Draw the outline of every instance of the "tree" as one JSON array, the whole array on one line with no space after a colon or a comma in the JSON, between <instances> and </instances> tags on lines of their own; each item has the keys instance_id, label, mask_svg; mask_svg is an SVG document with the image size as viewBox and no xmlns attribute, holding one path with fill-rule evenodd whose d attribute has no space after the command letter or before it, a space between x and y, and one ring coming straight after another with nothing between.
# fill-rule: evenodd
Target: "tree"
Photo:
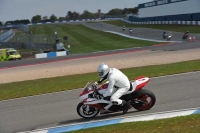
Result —
<instances>
[{"instance_id":1,"label":"tree","mask_svg":"<svg viewBox=\"0 0 200 133\"><path fill-rule=\"evenodd\" d=\"M59 17L58 21L59 20L62 21L67 19L65 18L67 17Z\"/></svg>"},{"instance_id":2,"label":"tree","mask_svg":"<svg viewBox=\"0 0 200 133\"><path fill-rule=\"evenodd\" d=\"M70 11L68 11L66 18L71 19L73 18L73 13Z\"/></svg>"},{"instance_id":3,"label":"tree","mask_svg":"<svg viewBox=\"0 0 200 133\"><path fill-rule=\"evenodd\" d=\"M75 12L69 11L68 10L66 17L68 19L78 19L80 15L79 13L74 11Z\"/></svg>"},{"instance_id":4,"label":"tree","mask_svg":"<svg viewBox=\"0 0 200 133\"><path fill-rule=\"evenodd\" d=\"M84 10L82 14L79 16L82 18L94 18L94 14L88 11L89 10Z\"/></svg>"},{"instance_id":5,"label":"tree","mask_svg":"<svg viewBox=\"0 0 200 133\"><path fill-rule=\"evenodd\" d=\"M122 9L114 8L116 9L112 9L106 14L109 15L121 15L122 13Z\"/></svg>"},{"instance_id":6,"label":"tree","mask_svg":"<svg viewBox=\"0 0 200 133\"><path fill-rule=\"evenodd\" d=\"M40 22L41 20L41 15L35 15L37 16L33 16L31 20L31 22Z\"/></svg>"},{"instance_id":7,"label":"tree","mask_svg":"<svg viewBox=\"0 0 200 133\"><path fill-rule=\"evenodd\" d=\"M15 25L21 24L20 21L21 20L16 20L11 23L13 24L17 24Z\"/></svg>"},{"instance_id":8,"label":"tree","mask_svg":"<svg viewBox=\"0 0 200 133\"><path fill-rule=\"evenodd\" d=\"M24 20L20 20L20 23L23 24L29 24L30 22L30 20L26 19Z\"/></svg>"},{"instance_id":9,"label":"tree","mask_svg":"<svg viewBox=\"0 0 200 133\"><path fill-rule=\"evenodd\" d=\"M57 18L53 13L50 17L51 22L52 21L56 21L57 19Z\"/></svg>"},{"instance_id":10,"label":"tree","mask_svg":"<svg viewBox=\"0 0 200 133\"><path fill-rule=\"evenodd\" d=\"M71 19L78 19L80 15L79 14L79 13L74 11L73 14L73 18Z\"/></svg>"},{"instance_id":11,"label":"tree","mask_svg":"<svg viewBox=\"0 0 200 133\"><path fill-rule=\"evenodd\" d=\"M138 7L134 7L136 8L132 8L131 11L132 13L137 14L138 12Z\"/></svg>"},{"instance_id":12,"label":"tree","mask_svg":"<svg viewBox=\"0 0 200 133\"><path fill-rule=\"evenodd\" d=\"M48 18L49 17L45 16L44 15L43 20L47 20Z\"/></svg>"},{"instance_id":13,"label":"tree","mask_svg":"<svg viewBox=\"0 0 200 133\"><path fill-rule=\"evenodd\" d=\"M133 14L137 14L138 12L138 7L134 7L136 8L124 8L122 12L123 15L133 13Z\"/></svg>"},{"instance_id":14,"label":"tree","mask_svg":"<svg viewBox=\"0 0 200 133\"><path fill-rule=\"evenodd\" d=\"M2 26L3 25L1 21L0 22L0 26Z\"/></svg>"},{"instance_id":15,"label":"tree","mask_svg":"<svg viewBox=\"0 0 200 133\"><path fill-rule=\"evenodd\" d=\"M99 12L95 12L97 13L94 13L94 18L100 18L101 14Z\"/></svg>"}]
</instances>

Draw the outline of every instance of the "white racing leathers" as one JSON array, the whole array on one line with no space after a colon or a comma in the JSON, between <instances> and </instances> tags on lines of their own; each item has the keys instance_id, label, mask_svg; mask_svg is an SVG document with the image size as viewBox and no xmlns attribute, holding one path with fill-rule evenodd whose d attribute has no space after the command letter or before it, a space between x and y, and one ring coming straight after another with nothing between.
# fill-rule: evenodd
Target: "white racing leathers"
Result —
<instances>
[{"instance_id":1,"label":"white racing leathers","mask_svg":"<svg viewBox=\"0 0 200 133\"><path fill-rule=\"evenodd\" d=\"M130 87L130 83L126 75L125 75L119 70L115 68L110 68L110 71L108 77L109 84L107 90L103 95L104 97L111 96L110 100L112 101L110 102L117 102L119 106L121 103L122 105L122 100L118 99L128 91ZM115 86L117 87L114 87Z\"/></svg>"}]
</instances>

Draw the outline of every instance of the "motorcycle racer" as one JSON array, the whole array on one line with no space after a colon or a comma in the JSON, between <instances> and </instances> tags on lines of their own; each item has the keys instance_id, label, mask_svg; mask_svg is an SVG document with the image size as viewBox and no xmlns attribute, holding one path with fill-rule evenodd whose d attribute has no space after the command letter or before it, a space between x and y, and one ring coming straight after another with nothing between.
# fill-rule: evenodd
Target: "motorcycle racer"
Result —
<instances>
[{"instance_id":1,"label":"motorcycle racer","mask_svg":"<svg viewBox=\"0 0 200 133\"><path fill-rule=\"evenodd\" d=\"M98 93L95 97L98 99L105 97L111 96L110 100L113 104L114 105L119 105L123 106L123 112L124 114L127 113L128 109L129 109L130 103L120 99L119 98L127 92L130 88L130 83L126 75L125 75L119 70L115 68L110 68L107 64L103 63L98 66L98 71L99 75L101 78L100 80L94 83L94 86L96 86L101 83L105 80L108 79L109 83L107 91L103 94Z\"/></svg>"}]
</instances>

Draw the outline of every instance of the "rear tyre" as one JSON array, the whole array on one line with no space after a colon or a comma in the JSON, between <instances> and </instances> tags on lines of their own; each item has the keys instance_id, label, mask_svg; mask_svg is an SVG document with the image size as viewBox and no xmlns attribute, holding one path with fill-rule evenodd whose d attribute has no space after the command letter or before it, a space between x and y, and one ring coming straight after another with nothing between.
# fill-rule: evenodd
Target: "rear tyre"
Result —
<instances>
[{"instance_id":1,"label":"rear tyre","mask_svg":"<svg viewBox=\"0 0 200 133\"><path fill-rule=\"evenodd\" d=\"M134 93L131 95L133 99L138 100L143 102L145 104L132 104L132 106L136 109L140 111L148 110L153 107L156 101L156 98L153 92L149 91L151 90L141 89L143 90L140 90L135 93Z\"/></svg>"},{"instance_id":2,"label":"rear tyre","mask_svg":"<svg viewBox=\"0 0 200 133\"><path fill-rule=\"evenodd\" d=\"M96 116L99 112L100 110L96 108L89 106L89 110L87 112L87 106L89 105L84 105L83 103L79 103L77 107L77 112L79 115L80 116L84 118L92 118Z\"/></svg>"}]
</instances>

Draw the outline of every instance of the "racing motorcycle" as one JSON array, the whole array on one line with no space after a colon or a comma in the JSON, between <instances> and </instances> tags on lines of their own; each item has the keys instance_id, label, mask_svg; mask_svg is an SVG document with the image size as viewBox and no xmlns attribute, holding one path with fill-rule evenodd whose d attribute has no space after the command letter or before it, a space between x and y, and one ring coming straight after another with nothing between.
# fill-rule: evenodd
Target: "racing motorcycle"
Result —
<instances>
[{"instance_id":1,"label":"racing motorcycle","mask_svg":"<svg viewBox=\"0 0 200 133\"><path fill-rule=\"evenodd\" d=\"M129 33L132 34L132 29L129 29Z\"/></svg>"},{"instance_id":2,"label":"racing motorcycle","mask_svg":"<svg viewBox=\"0 0 200 133\"><path fill-rule=\"evenodd\" d=\"M172 35L171 31L167 36L167 41L170 41L172 36Z\"/></svg>"},{"instance_id":3,"label":"racing motorcycle","mask_svg":"<svg viewBox=\"0 0 200 133\"><path fill-rule=\"evenodd\" d=\"M100 86L96 87L94 87L94 83L93 81L89 81L83 89L79 96L80 102L77 106L77 112L81 117L86 118L92 118L99 114L103 114L112 113L116 112L123 111L123 106L119 105L115 105L110 101L110 97L100 98L102 99L96 98L96 95L105 93L105 92L108 87L109 82L107 82ZM156 101L156 97L155 97L154 93L149 90L145 89L141 89L151 80L147 77L141 76L132 81L130 81L130 88L127 93L120 98L120 99L130 103L130 105L129 109L134 108L137 110L141 111L148 110L153 107Z\"/></svg>"},{"instance_id":4,"label":"racing motorcycle","mask_svg":"<svg viewBox=\"0 0 200 133\"><path fill-rule=\"evenodd\" d=\"M123 25L122 30L125 31L125 26L124 27Z\"/></svg>"},{"instance_id":5,"label":"racing motorcycle","mask_svg":"<svg viewBox=\"0 0 200 133\"><path fill-rule=\"evenodd\" d=\"M183 36L182 39L187 39L189 35L190 34L186 32Z\"/></svg>"},{"instance_id":6,"label":"racing motorcycle","mask_svg":"<svg viewBox=\"0 0 200 133\"><path fill-rule=\"evenodd\" d=\"M163 39L166 39L167 37L167 33L165 32L163 32Z\"/></svg>"}]
</instances>

